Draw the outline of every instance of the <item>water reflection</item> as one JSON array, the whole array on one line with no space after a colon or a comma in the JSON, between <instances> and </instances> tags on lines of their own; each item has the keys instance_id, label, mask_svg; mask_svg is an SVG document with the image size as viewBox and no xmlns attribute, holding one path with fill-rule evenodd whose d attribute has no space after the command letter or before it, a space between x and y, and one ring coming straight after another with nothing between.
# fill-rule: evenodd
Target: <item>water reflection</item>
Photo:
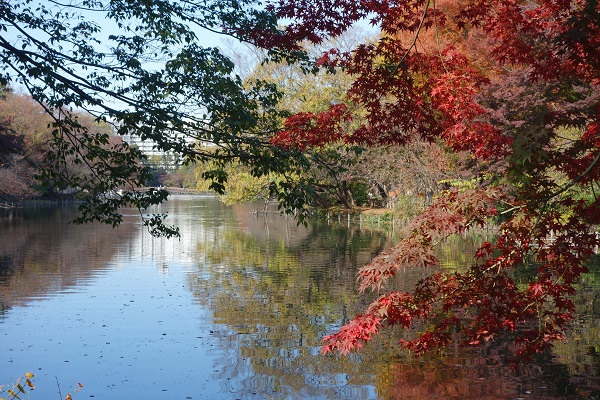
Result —
<instances>
[{"instance_id":1,"label":"water reflection","mask_svg":"<svg viewBox=\"0 0 600 400\"><path fill-rule=\"evenodd\" d=\"M129 241L139 233L139 229L135 229L129 224L124 224L120 230L113 230L109 227L96 224L78 226L67 224L76 215L74 207L70 205L59 207L47 205L24 209L1 210L0 221L0 295L3 313L15 305L37 299L41 299L50 294L66 291L73 287L84 284L92 278L97 271L108 267L108 263L120 249L123 241Z\"/></svg>"},{"instance_id":2,"label":"water reflection","mask_svg":"<svg viewBox=\"0 0 600 400\"><path fill-rule=\"evenodd\" d=\"M214 323L228 326L219 336L235 351L222 359L222 364L228 366L219 372L219 379L231 382L231 386L262 396L309 398L375 398L371 367L361 362L320 356L321 337L332 327L344 322L364 305L352 300L355 296L355 267L367 262L385 244L386 238L374 232L316 225L305 228L283 218L280 222L272 216L251 220L240 218L242 226L225 229L208 247L205 243L199 244L199 253L204 255L205 261L199 265L197 274L190 274L190 283L199 302L211 309Z\"/></svg>"},{"instance_id":3,"label":"water reflection","mask_svg":"<svg viewBox=\"0 0 600 400\"><path fill-rule=\"evenodd\" d=\"M357 296L355 270L391 244L390 235L337 221L300 226L275 212L256 214L252 205L226 206L212 197L170 199L160 210L170 212L170 222L181 226L182 240L155 239L146 233L133 213L117 231L101 225L73 226L65 222L75 214L71 207L20 210L0 221L0 299L3 315L0 319L0 385L30 369L39 380L34 399L56 397L56 375L65 387L72 382L84 382L85 392L78 398L95 398L252 399L569 399L599 397L600 350L599 301L600 267L592 264L592 272L583 279L577 303L581 310L567 343L558 343L554 354L543 354L532 364L513 370L509 363L508 338L481 349L448 348L444 353L416 359L398 349L394 331L384 334L359 354L341 358L320 355L321 339L364 308L376 294ZM458 269L484 236L448 242L441 250L442 269ZM395 286L408 289L426 272L408 269L396 277Z\"/></svg>"},{"instance_id":4,"label":"water reflection","mask_svg":"<svg viewBox=\"0 0 600 400\"><path fill-rule=\"evenodd\" d=\"M220 378L265 397L276 393L283 397L422 399L529 399L592 398L598 394L596 370L578 373L564 360L573 350L559 347L555 355L541 354L535 364L520 366L516 371L510 363L509 338L482 349L450 348L445 353L414 360L394 346L395 336L385 335L359 355L348 358L322 357L319 353L321 337L363 309L366 298L356 298L355 273L357 268L388 244L383 236L356 228L315 226L294 235L295 243L278 244L279 236L269 239L270 221L258 221L254 229L239 230L234 227L225 231L208 249L201 246L198 251L206 256L206 262L200 265L197 276L192 276L191 284L200 302L212 308L214 321L229 327L221 336L234 350L230 358L223 358L223 364L232 366L221 371ZM455 269L469 261L467 257L486 238L486 232L479 236L450 241L439 251L443 269ZM396 282L398 286L408 288L422 276L423 271L405 271ZM588 354L583 362L587 366L595 363Z\"/></svg>"}]
</instances>

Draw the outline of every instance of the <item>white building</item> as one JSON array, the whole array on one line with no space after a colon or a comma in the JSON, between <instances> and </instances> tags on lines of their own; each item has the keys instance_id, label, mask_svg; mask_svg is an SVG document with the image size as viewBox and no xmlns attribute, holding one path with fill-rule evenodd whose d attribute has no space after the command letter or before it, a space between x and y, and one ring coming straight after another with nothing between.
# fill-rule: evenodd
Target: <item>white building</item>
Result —
<instances>
[{"instance_id":1,"label":"white building","mask_svg":"<svg viewBox=\"0 0 600 400\"><path fill-rule=\"evenodd\" d=\"M174 153L169 151L167 152L159 148L156 142L150 139L142 140L139 136L126 134L127 135L118 135L123 141L128 143L131 146L137 147L142 153L146 155L151 163L159 167L162 167L167 170L177 169L180 164L180 157ZM184 139L187 144L192 145L196 142L194 138L185 136Z\"/></svg>"}]
</instances>

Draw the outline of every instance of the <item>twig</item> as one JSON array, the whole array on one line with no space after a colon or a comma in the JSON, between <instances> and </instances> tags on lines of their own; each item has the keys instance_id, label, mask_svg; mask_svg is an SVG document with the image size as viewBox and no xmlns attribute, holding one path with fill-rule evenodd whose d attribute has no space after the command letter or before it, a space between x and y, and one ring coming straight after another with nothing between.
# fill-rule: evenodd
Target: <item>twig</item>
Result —
<instances>
[{"instance_id":1,"label":"twig","mask_svg":"<svg viewBox=\"0 0 600 400\"><path fill-rule=\"evenodd\" d=\"M59 400L62 400L62 393L60 388L60 384L58 379L56 375L55 377L58 389L59 396Z\"/></svg>"}]
</instances>

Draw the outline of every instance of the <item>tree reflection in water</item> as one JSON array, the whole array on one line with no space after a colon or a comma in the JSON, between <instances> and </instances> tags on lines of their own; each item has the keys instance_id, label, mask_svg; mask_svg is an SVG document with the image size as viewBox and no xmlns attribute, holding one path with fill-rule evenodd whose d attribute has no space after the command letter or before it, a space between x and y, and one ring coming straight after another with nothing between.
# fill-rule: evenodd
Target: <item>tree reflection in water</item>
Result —
<instances>
[{"instance_id":1,"label":"tree reflection in water","mask_svg":"<svg viewBox=\"0 0 600 400\"><path fill-rule=\"evenodd\" d=\"M401 351L396 343L399 332L389 332L356 354L346 357L321 356L321 338L361 310L371 299L356 296L355 271L388 244L385 235L356 227L315 225L304 229L283 218L249 220L242 218L240 225L224 231L209 244L199 244L199 253L203 255L196 274L190 275L190 284L200 303L211 308L213 322L224 327L216 333L231 351L221 360L222 367L217 374L220 382L227 382L228 390L276 398L477 399L534 399L591 398L598 395L598 373L596 355L583 355L579 339L558 345L556 355L542 354L534 363L513 368L506 343L493 343L482 349L449 348L442 354L433 354L423 358L415 358ZM443 268L459 268L460 258L482 238L467 238L459 242L451 241L440 249ZM408 270L396 280L398 287L409 288L423 275L417 270ZM584 329L588 332L594 329L587 323ZM284 237L273 232L287 232ZM576 362L572 356L580 353ZM594 343L591 336L586 342Z\"/></svg>"},{"instance_id":2,"label":"tree reflection in water","mask_svg":"<svg viewBox=\"0 0 600 400\"><path fill-rule=\"evenodd\" d=\"M118 230L102 224L90 224L83 226L68 224L78 213L72 204L66 204L62 206L50 205L43 205L31 208L0 209L0 299L4 310L31 300L40 299L51 293L63 290L81 284L89 279L100 270L110 268L109 262L123 243L130 242L133 236L140 233L137 225L124 223ZM93 259L93 269L89 261Z\"/></svg>"},{"instance_id":3,"label":"tree reflection in water","mask_svg":"<svg viewBox=\"0 0 600 400\"><path fill-rule=\"evenodd\" d=\"M361 311L377 293L357 297L356 270L392 243L392 234L338 221L312 223L306 228L274 212L255 216L252 205L225 206L213 197L171 199L164 207L175 225L182 227L183 240L151 239L138 223L127 223L115 230L99 225L67 226L65 221L74 215L71 207L49 208L26 214L15 211L11 218L0 218L0 310L0 331L4 340L0 355L15 349L4 363L6 371L24 350L29 353L28 365L48 350L69 352L70 365L78 372L89 367L87 388L96 387L96 398L114 389L98 387L128 379L128 385L117 390L156 395L152 382L169 382L171 398L203 398L210 389L210 398L279 399L585 399L600 398L600 266L596 261L581 282L576 302L581 313L568 336L570 341L557 343L553 354L541 354L534 363L513 369L509 363L507 341L491 343L480 349L448 348L444 352L417 359L402 351L397 344L398 332L386 332L358 353L349 357L321 356L321 338ZM470 237L447 241L440 249L441 268L458 270L482 237ZM36 313L38 309L51 314L56 327L28 324L36 332L14 332L11 327L20 322L17 310L26 311L36 320L50 321ZM410 268L397 276L394 283L398 289L409 290L426 272ZM43 373L47 374L50 389L58 369L67 369L61 358L46 362L45 372L35 375L41 386ZM79 314L75 319L61 310L44 309L40 299L60 299L59 305ZM54 345L63 339L65 325L80 330L63 346ZM162 352L170 352L163 366L152 362L163 357ZM130 346L131 353L117 345L121 342ZM529 271L519 271L525 281ZM26 336L34 347L22 343ZM73 298L87 303L73 304ZM23 304L42 305L27 308Z\"/></svg>"}]
</instances>

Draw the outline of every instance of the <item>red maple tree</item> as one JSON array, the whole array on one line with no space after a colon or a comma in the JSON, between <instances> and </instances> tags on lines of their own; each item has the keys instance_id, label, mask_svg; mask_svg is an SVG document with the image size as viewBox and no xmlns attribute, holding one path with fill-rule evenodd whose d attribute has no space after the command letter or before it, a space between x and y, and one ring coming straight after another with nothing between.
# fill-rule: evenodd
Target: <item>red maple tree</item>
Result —
<instances>
[{"instance_id":1,"label":"red maple tree","mask_svg":"<svg viewBox=\"0 0 600 400\"><path fill-rule=\"evenodd\" d=\"M449 235L464 233L497 218L501 234L493 241L484 243L474 255L473 262L457 272L435 270L407 294L389 288L361 314L324 339L323 353L338 351L344 353L360 348L383 328L399 325L409 329L418 323L427 328L403 345L419 353L457 341L473 346L506 332L513 333L518 355L527 356L551 347L552 341L563 338L575 310L570 296L598 242L592 226L600 221L600 202L594 192L598 189L600 150L600 2L593 0L472 0L450 1L412 0L369 0L335 1L277 0L268 8L291 23L281 32L252 30L247 37L264 46L296 49L303 39L317 43L329 36L338 34L365 17L382 30L376 42L361 45L350 53L328 50L315 63L322 67L340 69L354 78L345 105L333 105L327 112L298 114L287 119L285 129L272 140L274 144L303 149L336 141L362 145L405 144L416 138L434 141L442 138L452 149L469 152L489 172L480 174L477 189L447 192L408 226L403 240L359 271L360 290L382 290L400 268L437 266L434 246ZM514 270L527 267L536 271L525 283L516 280Z\"/></svg>"}]
</instances>

